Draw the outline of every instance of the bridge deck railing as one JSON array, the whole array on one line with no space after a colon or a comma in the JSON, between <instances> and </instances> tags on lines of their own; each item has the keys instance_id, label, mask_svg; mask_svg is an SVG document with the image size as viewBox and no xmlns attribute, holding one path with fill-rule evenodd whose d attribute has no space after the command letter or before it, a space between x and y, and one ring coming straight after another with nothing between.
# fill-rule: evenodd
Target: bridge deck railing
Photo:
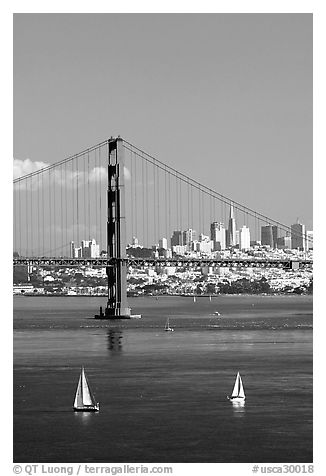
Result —
<instances>
[{"instance_id":1,"label":"bridge deck railing","mask_svg":"<svg viewBox=\"0 0 326 476\"><path fill-rule=\"evenodd\" d=\"M104 267L115 266L119 260L130 266L157 266L198 267L202 266L221 267L251 267L260 268L269 267L290 269L307 268L311 268L314 262L310 259L295 260L287 259L255 259L233 258L226 259L208 258L137 258L131 257L116 259L118 258L73 258L41 257L22 257L13 259L13 266L21 265L38 266L84 267Z\"/></svg>"}]
</instances>

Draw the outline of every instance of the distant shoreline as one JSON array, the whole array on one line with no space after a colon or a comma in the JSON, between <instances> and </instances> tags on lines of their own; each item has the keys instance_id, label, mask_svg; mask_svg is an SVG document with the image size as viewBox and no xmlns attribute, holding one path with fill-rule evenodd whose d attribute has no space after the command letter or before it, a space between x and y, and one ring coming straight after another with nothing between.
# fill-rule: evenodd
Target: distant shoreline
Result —
<instances>
[{"instance_id":1,"label":"distant shoreline","mask_svg":"<svg viewBox=\"0 0 326 476\"><path fill-rule=\"evenodd\" d=\"M206 299L210 297L213 299L217 299L221 297L233 297L237 296L242 297L263 297L261 298L270 297L297 297L302 296L306 297L310 296L313 297L313 294L281 293L269 293L271 294L263 293L252 294L248 293L226 293L228 294L208 295L188 295L180 294L154 295L150 295L128 296L128 299L148 298L161 299L176 297L177 298L188 298L192 299L195 297L199 299ZM22 294L14 294L13 297L24 298L24 297L43 298L49 297L72 298L107 298L107 295L93 295L81 294L77 295L57 294L34 294L24 293Z\"/></svg>"}]
</instances>

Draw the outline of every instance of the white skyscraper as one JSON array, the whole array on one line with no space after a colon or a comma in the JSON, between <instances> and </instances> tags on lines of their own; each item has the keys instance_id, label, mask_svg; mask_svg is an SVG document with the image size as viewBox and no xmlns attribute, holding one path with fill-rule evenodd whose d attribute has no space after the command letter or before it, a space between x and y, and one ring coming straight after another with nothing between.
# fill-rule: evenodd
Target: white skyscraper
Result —
<instances>
[{"instance_id":1,"label":"white skyscraper","mask_svg":"<svg viewBox=\"0 0 326 476\"><path fill-rule=\"evenodd\" d=\"M246 250L250 249L250 232L249 228L245 225L240 229L240 243L239 243L241 251L242 250Z\"/></svg>"},{"instance_id":2,"label":"white skyscraper","mask_svg":"<svg viewBox=\"0 0 326 476\"><path fill-rule=\"evenodd\" d=\"M199 239L199 240L196 244L195 250L201 252L209 254L211 253L213 245L213 243L209 236L203 235L205 234L200 234Z\"/></svg>"},{"instance_id":3,"label":"white skyscraper","mask_svg":"<svg viewBox=\"0 0 326 476\"><path fill-rule=\"evenodd\" d=\"M159 248L167 250L168 247L167 238L164 238L164 237L160 239L159 242Z\"/></svg>"},{"instance_id":4,"label":"white skyscraper","mask_svg":"<svg viewBox=\"0 0 326 476\"><path fill-rule=\"evenodd\" d=\"M76 247L73 241L70 244L70 256L73 258L79 258L83 257L82 252L82 247Z\"/></svg>"}]
</instances>

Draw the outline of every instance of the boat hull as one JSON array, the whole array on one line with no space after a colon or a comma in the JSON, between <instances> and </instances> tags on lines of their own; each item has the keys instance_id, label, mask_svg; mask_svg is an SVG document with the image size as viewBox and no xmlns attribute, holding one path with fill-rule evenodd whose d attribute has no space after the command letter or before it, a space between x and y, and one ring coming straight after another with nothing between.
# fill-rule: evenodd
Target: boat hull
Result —
<instances>
[{"instance_id":1,"label":"boat hull","mask_svg":"<svg viewBox=\"0 0 326 476\"><path fill-rule=\"evenodd\" d=\"M245 401L245 397L226 397L232 402L243 402Z\"/></svg>"},{"instance_id":2,"label":"boat hull","mask_svg":"<svg viewBox=\"0 0 326 476\"><path fill-rule=\"evenodd\" d=\"M79 412L83 411L94 412L98 412L99 410L99 405L94 406L90 405L90 406L77 407L73 407L73 410Z\"/></svg>"}]
</instances>

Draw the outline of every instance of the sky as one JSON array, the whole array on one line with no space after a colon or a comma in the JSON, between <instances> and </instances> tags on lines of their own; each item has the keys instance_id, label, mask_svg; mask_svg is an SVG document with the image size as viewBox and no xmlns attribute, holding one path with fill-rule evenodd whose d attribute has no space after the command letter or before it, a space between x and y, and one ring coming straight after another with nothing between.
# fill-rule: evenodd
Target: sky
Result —
<instances>
[{"instance_id":1,"label":"sky","mask_svg":"<svg viewBox=\"0 0 326 476\"><path fill-rule=\"evenodd\" d=\"M293 13L289 14L103 14L16 14L14 18L13 90L14 100L14 158L35 168L35 162L45 164L54 163L110 137L119 135L163 162L233 200L287 225L300 221L312 230L313 169L312 146L312 14Z\"/></svg>"}]
</instances>

